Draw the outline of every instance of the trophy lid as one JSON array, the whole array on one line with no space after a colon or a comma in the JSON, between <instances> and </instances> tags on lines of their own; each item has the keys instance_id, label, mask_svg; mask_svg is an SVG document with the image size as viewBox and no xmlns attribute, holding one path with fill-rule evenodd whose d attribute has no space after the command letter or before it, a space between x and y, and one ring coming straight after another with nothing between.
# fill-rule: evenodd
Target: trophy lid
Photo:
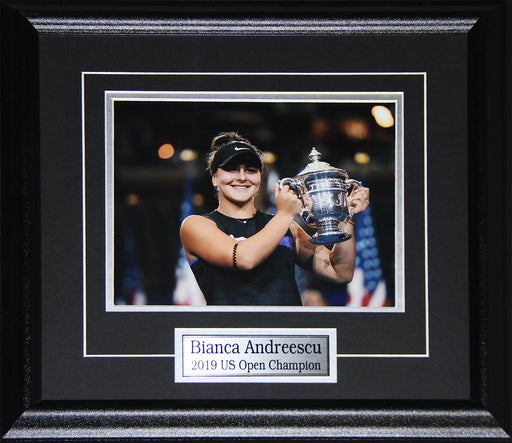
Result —
<instances>
[{"instance_id":1,"label":"trophy lid","mask_svg":"<svg viewBox=\"0 0 512 443\"><path fill-rule=\"evenodd\" d=\"M297 175L300 176L307 175L312 173L323 172L332 172L340 174L348 178L347 172L342 169L336 168L332 166L326 162L320 161L321 153L313 147L309 155L310 163Z\"/></svg>"}]
</instances>

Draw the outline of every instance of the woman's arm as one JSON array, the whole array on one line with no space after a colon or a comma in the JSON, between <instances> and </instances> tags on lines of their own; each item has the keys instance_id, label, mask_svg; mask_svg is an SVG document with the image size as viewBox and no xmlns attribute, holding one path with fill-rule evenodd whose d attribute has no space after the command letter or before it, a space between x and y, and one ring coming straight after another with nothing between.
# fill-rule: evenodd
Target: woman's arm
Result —
<instances>
[{"instance_id":1,"label":"woman's arm","mask_svg":"<svg viewBox=\"0 0 512 443\"><path fill-rule=\"evenodd\" d=\"M254 268L269 256L279 244L290 227L294 217L300 209L300 202L294 193L288 190L288 185L281 190L276 186L276 201L277 213L262 230L242 242L238 242L234 239L220 230L214 221L200 216L189 216L183 222L181 228L181 239L188 259L193 259L199 257L208 262L223 267L233 267L233 251L235 244L238 244L236 251L236 267L241 270L248 270Z\"/></svg>"},{"instance_id":2,"label":"woman's arm","mask_svg":"<svg viewBox=\"0 0 512 443\"><path fill-rule=\"evenodd\" d=\"M320 277L335 283L345 283L351 281L354 272L356 252L354 237L344 242L335 244L332 250L322 245L314 245L309 242L310 237L301 227L294 223L291 229L293 235L295 239L295 249L297 262L301 267L314 273ZM353 234L353 229L351 223L345 223L345 230Z\"/></svg>"},{"instance_id":3,"label":"woman's arm","mask_svg":"<svg viewBox=\"0 0 512 443\"><path fill-rule=\"evenodd\" d=\"M345 222L343 228L352 234L352 238L344 242L335 244L332 250L320 245L314 245L309 242L309 236L298 224L293 224L291 229L295 240L295 247L297 263L306 269L311 271L323 278L336 283L345 283L351 281L352 279L355 266L356 250L353 225L349 222ZM364 211L368 207L369 201L369 189L362 187L353 191L348 199L348 205L353 215Z\"/></svg>"}]
</instances>

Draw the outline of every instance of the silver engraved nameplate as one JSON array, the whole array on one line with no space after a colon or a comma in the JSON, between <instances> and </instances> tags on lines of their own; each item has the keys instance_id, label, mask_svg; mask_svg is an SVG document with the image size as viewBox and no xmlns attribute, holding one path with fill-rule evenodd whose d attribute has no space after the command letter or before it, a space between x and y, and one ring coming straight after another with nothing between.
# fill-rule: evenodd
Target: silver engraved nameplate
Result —
<instances>
[{"instance_id":1,"label":"silver engraved nameplate","mask_svg":"<svg viewBox=\"0 0 512 443\"><path fill-rule=\"evenodd\" d=\"M303 171L293 178L282 178L279 183L280 188L287 185L295 192L302 201L303 207L300 213L306 224L317 228L317 232L312 237L310 241L314 244L332 244L342 242L351 238L351 234L343 229L339 224L343 221L352 217L347 202L348 191L355 187L362 187L361 182L348 178L347 172L342 169L333 167L327 163L320 161L321 154L313 147L309 156L310 162Z\"/></svg>"}]
</instances>

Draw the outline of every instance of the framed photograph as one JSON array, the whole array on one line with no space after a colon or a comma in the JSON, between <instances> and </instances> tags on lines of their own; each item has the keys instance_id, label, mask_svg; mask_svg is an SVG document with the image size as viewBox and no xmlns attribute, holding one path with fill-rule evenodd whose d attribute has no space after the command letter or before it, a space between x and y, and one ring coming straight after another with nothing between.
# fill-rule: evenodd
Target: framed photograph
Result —
<instances>
[{"instance_id":1,"label":"framed photograph","mask_svg":"<svg viewBox=\"0 0 512 443\"><path fill-rule=\"evenodd\" d=\"M511 440L510 352L510 279L504 271L510 263L509 229L506 223L510 132L505 122L510 115L510 6L505 2L478 2L466 7L437 2L425 9L419 1L388 5L302 2L302 13L278 2L218 3L149 2L145 5L85 2L64 4L8 1L2 3L2 45L13 42L2 57L2 167L3 234L2 434L5 439L302 439L392 439ZM301 194L305 207L294 220L311 237L323 230L305 201L320 192L348 196L359 186L370 189L370 206L354 216L349 242L354 245L354 277L343 283L329 283L292 262L290 271L301 302L294 306L281 302L278 289L262 304L238 297L234 303L212 303L180 239L180 228L186 216L210 214L220 204L206 165L213 137L226 132L238 133L261 151L264 167L254 206L270 218L276 213L275 188L286 179L296 180L313 163L338 175L326 185L317 181ZM245 274L247 285L264 278L263 273ZM318 246L335 252L338 240Z\"/></svg>"},{"instance_id":2,"label":"framed photograph","mask_svg":"<svg viewBox=\"0 0 512 443\"><path fill-rule=\"evenodd\" d=\"M338 85L358 79L360 87L352 91L240 91L121 91L100 89L98 94L106 102L96 109L92 103L85 108L84 121L85 133L98 134L98 128L88 128L89 116L105 108L107 123L106 145L98 154L107 165L115 166L106 171L105 186L107 251L105 260L107 284L105 303L109 311L190 310L194 308L199 312L213 310L214 306L204 307L205 302L199 288L194 289L194 278L182 253L179 233L181 221L190 214L211 212L218 204L205 166L210 135L237 127L265 146L266 168L263 186L256 198L260 210L275 213L274 186L285 175L293 176L309 162L308 155L313 147L322 151L321 155L344 167L361 178L366 186L377 187L375 194L380 207L361 215L355 233L359 241L360 269L371 275L371 293L357 289L364 287L364 275L360 285L339 286L322 284L309 273L298 271L303 304L298 310L303 312L305 306L313 306L316 313L321 306L329 306L324 310L378 311L404 311L404 228L403 92L363 91L378 78L416 80L413 100L424 100L424 73L413 74L263 73L195 73L177 74L84 73L84 91L88 94L91 78L115 83L119 76L132 78L135 85L140 79L165 84L178 78L186 82L194 82L200 77L218 84L250 78L253 85L271 78L275 88L282 79L288 83L308 79L312 84L332 78ZM139 137L144 130L151 134L148 147L139 145ZM380 126L373 116L381 110L390 120ZM244 304L243 310L277 310L277 306L257 307ZM421 120L425 114L420 102L418 112L409 116ZM423 236L414 249L425 249ZM84 190L90 188L86 168ZM299 144L304 144L300 154L296 155ZM91 156L91 162L96 165L99 159ZM306 145L310 138L317 147ZM370 154L377 166L370 166ZM91 245L91 250L98 250L98 245Z\"/></svg>"}]
</instances>

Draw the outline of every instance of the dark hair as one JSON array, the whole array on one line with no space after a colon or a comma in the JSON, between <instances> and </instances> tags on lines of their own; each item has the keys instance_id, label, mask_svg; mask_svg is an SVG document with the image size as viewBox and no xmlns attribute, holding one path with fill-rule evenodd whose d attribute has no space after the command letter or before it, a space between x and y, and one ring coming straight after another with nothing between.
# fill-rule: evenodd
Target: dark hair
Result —
<instances>
[{"instance_id":1,"label":"dark hair","mask_svg":"<svg viewBox=\"0 0 512 443\"><path fill-rule=\"evenodd\" d=\"M263 170L263 164L264 166L263 157L263 152L253 145L245 138L241 136L235 132L222 132L213 138L211 144L211 151L208 155L207 162L208 166L207 168L213 176L217 168L212 168L217 153L224 148L231 144L238 143L248 146L255 152L260 159Z\"/></svg>"}]
</instances>

